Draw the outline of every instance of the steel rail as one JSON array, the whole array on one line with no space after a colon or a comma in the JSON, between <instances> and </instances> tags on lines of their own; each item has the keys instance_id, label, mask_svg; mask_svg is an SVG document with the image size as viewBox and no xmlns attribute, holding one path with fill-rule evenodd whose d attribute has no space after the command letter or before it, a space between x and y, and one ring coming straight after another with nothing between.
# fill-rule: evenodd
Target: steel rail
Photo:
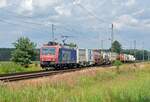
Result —
<instances>
[{"instance_id":1,"label":"steel rail","mask_svg":"<svg viewBox=\"0 0 150 102\"><path fill-rule=\"evenodd\" d=\"M79 68L77 68L75 69L62 70L52 71L44 71L42 72L43 71L39 72L35 73L37 72L31 73L27 73L17 74L19 73L16 74L5 76L0 77L0 81L5 82L9 82L23 80L27 79L36 78L42 77L55 75L58 74L62 74L68 72L72 72L80 70L83 70Z\"/></svg>"},{"instance_id":2,"label":"steel rail","mask_svg":"<svg viewBox=\"0 0 150 102\"><path fill-rule=\"evenodd\" d=\"M18 73L6 74L0 75L0 81L5 82L9 82L23 80L27 79L36 78L48 76L57 75L55 74L60 74L68 72L72 72L82 70L89 68L90 67L86 67L82 68L78 68L70 69L56 70L45 71L45 70L38 71L26 72ZM95 68L98 67L109 67L113 65L102 65L100 66L94 66ZM141 60L140 62L138 61L134 63L141 63ZM93 68L92 65L91 68ZM129 62L128 64L130 64ZM131 64L133 64L132 62Z\"/></svg>"}]
</instances>

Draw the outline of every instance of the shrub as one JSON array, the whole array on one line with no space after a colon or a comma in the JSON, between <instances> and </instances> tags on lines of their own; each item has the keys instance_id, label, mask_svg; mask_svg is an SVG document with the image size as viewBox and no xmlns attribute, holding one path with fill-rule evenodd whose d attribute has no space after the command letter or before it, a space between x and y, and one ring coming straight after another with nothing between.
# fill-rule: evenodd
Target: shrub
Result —
<instances>
[{"instance_id":1,"label":"shrub","mask_svg":"<svg viewBox=\"0 0 150 102\"><path fill-rule=\"evenodd\" d=\"M117 67L116 68L117 73L120 73L120 67L122 64L122 62L118 60L117 60L112 64Z\"/></svg>"},{"instance_id":2,"label":"shrub","mask_svg":"<svg viewBox=\"0 0 150 102\"><path fill-rule=\"evenodd\" d=\"M25 67L28 67L29 64L31 64L31 61L34 55L35 57L36 53L36 50L35 52L36 45L27 38L23 37L19 38L15 43L12 44L15 46L15 50L12 52L12 56L11 60L18 64L19 64Z\"/></svg>"}]
</instances>

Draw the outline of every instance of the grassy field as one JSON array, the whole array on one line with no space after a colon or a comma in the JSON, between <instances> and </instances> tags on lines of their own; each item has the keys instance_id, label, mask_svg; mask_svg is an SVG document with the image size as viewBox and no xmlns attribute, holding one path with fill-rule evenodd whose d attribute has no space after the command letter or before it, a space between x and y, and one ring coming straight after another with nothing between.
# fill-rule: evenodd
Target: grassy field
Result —
<instances>
[{"instance_id":1,"label":"grassy field","mask_svg":"<svg viewBox=\"0 0 150 102\"><path fill-rule=\"evenodd\" d=\"M39 63L37 62L35 62L28 67L30 68L25 68L12 62L0 62L0 74L7 74L11 73L24 72L32 71L41 70L41 69L38 65L37 67L35 63Z\"/></svg>"},{"instance_id":2,"label":"grassy field","mask_svg":"<svg viewBox=\"0 0 150 102\"><path fill-rule=\"evenodd\" d=\"M67 76L61 80L62 81L57 80L53 83L47 81L43 83L36 83L32 84L27 82L26 84L21 82L23 84L21 85L17 84L13 85L12 84L6 85L2 83L1 82L0 89L0 102L150 102L150 64L146 63L142 64L138 64L136 69L131 65L125 65L121 66L121 69L120 74L117 74L115 69L108 69L101 71L97 71L94 75L90 70L90 73L86 72L86 74L80 75L77 72L73 79L71 76L73 74L70 74L71 79Z\"/></svg>"}]
</instances>

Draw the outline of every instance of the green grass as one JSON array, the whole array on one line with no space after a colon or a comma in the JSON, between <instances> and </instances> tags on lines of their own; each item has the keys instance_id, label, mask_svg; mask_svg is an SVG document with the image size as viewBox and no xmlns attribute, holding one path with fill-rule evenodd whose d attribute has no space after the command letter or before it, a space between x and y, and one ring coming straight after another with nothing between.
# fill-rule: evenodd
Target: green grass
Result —
<instances>
[{"instance_id":1,"label":"green grass","mask_svg":"<svg viewBox=\"0 0 150 102\"><path fill-rule=\"evenodd\" d=\"M0 62L0 74L7 74L12 73L25 72L32 71L41 70L41 68L37 66L35 66L35 64L30 65L30 67L29 68L25 68L19 65L12 62ZM38 62L33 62L36 63Z\"/></svg>"},{"instance_id":2,"label":"green grass","mask_svg":"<svg viewBox=\"0 0 150 102\"><path fill-rule=\"evenodd\" d=\"M56 83L51 84L49 83L39 84L35 86L32 85L24 86L18 89L13 87L2 84L0 86L0 102L52 102L150 102L150 69L148 65L146 65L144 69L138 69L135 71L121 70L120 74L117 74L115 70L113 72L112 70L101 72L97 72L97 74L93 76L89 76L84 75L79 77L79 76L75 79L71 79L75 82L73 83L66 83L66 81L59 81ZM128 67L127 64L126 67Z\"/></svg>"}]
</instances>

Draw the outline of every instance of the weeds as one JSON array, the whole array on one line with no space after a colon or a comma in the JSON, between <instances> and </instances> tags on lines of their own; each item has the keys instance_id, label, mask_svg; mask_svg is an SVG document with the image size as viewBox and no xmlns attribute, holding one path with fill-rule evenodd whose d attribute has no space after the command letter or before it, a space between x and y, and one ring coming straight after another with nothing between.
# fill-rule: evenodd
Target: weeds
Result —
<instances>
[{"instance_id":1,"label":"weeds","mask_svg":"<svg viewBox=\"0 0 150 102\"><path fill-rule=\"evenodd\" d=\"M20 89L11 89L11 86L0 85L0 102L14 102L15 99L15 102L150 102L150 72L150 68L147 64L145 68L141 70L137 70L137 71L133 73L133 72L124 71L122 70L120 74L117 74L115 70L113 73L110 69L110 71L102 72L98 72L93 76L84 76L80 77L78 76L75 80L74 78L75 84L73 84L73 87L70 87L65 81L60 83L60 82L54 84L52 83L47 83L40 85L35 86L37 87L31 85L25 86Z\"/></svg>"},{"instance_id":2,"label":"weeds","mask_svg":"<svg viewBox=\"0 0 150 102\"><path fill-rule=\"evenodd\" d=\"M0 74L7 74L11 73L24 72L30 71L41 70L41 68L37 66L36 66L33 64L28 67L30 68L25 68L20 65L16 64L12 62L0 62ZM36 63L37 63L37 62L36 61Z\"/></svg>"}]
</instances>

